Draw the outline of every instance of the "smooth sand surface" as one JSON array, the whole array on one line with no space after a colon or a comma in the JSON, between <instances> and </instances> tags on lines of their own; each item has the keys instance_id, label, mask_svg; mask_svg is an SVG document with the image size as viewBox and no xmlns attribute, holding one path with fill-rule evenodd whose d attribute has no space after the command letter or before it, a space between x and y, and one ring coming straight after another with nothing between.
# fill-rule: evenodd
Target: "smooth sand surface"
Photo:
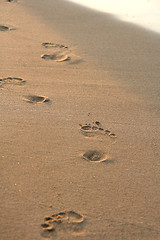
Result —
<instances>
[{"instance_id":1,"label":"smooth sand surface","mask_svg":"<svg viewBox=\"0 0 160 240\"><path fill-rule=\"evenodd\" d=\"M0 239L7 240L71 239L120 240L160 240L160 152L159 148L160 142L160 95L159 88L160 70L159 66L160 35L138 28L131 24L123 23L108 15L84 8L77 5L60 0L29 0L8 2L0 0L0 48L1 52L0 73L0 137L0 178L1 184L0 219Z\"/></svg>"}]
</instances>

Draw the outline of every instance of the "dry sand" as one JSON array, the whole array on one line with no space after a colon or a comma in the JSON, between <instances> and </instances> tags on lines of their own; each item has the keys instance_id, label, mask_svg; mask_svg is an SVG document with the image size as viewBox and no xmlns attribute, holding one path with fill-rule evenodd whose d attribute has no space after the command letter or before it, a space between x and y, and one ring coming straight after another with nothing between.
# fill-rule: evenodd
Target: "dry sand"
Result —
<instances>
[{"instance_id":1,"label":"dry sand","mask_svg":"<svg viewBox=\"0 0 160 240\"><path fill-rule=\"evenodd\" d=\"M159 82L160 78L160 54L160 35L156 34L133 25L121 22L109 15L101 13L59 0L29 0L8 2L0 0L0 49L1 53L0 74L0 137L0 170L1 192L0 211L0 239L5 240L73 239L118 240L160 240L160 152L159 148L160 140L160 120L159 116L160 104Z\"/></svg>"}]
</instances>

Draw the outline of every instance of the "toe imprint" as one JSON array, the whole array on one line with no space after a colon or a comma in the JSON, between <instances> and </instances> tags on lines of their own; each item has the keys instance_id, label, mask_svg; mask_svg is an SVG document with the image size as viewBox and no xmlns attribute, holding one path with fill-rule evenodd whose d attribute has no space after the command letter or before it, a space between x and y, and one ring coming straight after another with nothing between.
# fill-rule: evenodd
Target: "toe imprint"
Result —
<instances>
[{"instance_id":1,"label":"toe imprint","mask_svg":"<svg viewBox=\"0 0 160 240\"><path fill-rule=\"evenodd\" d=\"M112 138L116 138L117 136L113 133L109 133L109 136Z\"/></svg>"},{"instance_id":2,"label":"toe imprint","mask_svg":"<svg viewBox=\"0 0 160 240\"><path fill-rule=\"evenodd\" d=\"M43 224L41 224L41 228L42 226L43 230L51 232L56 230L55 229L52 225L45 223Z\"/></svg>"}]
</instances>

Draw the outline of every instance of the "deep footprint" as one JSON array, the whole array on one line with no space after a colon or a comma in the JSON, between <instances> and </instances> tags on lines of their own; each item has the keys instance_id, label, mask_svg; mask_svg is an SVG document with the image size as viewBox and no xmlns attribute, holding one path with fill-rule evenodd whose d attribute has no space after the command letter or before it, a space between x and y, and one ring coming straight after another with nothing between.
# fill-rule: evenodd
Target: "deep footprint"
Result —
<instances>
[{"instance_id":1,"label":"deep footprint","mask_svg":"<svg viewBox=\"0 0 160 240\"><path fill-rule=\"evenodd\" d=\"M91 150L87 151L87 152L83 154L83 159L84 159L91 162L103 162L108 160L106 155L102 152L94 150Z\"/></svg>"},{"instance_id":2,"label":"deep footprint","mask_svg":"<svg viewBox=\"0 0 160 240\"><path fill-rule=\"evenodd\" d=\"M42 47L43 46L46 48L57 48L68 49L68 47L64 45L60 44L51 43L45 42L47 43L42 43Z\"/></svg>"},{"instance_id":3,"label":"deep footprint","mask_svg":"<svg viewBox=\"0 0 160 240\"><path fill-rule=\"evenodd\" d=\"M49 55L50 54L45 54L40 57L46 60L53 60L57 62L62 62L71 60L70 59L70 57L68 55L64 54L55 54Z\"/></svg>"},{"instance_id":4,"label":"deep footprint","mask_svg":"<svg viewBox=\"0 0 160 240\"><path fill-rule=\"evenodd\" d=\"M69 233L70 234L74 233L78 233L82 230L85 219L82 215L71 210L72 211L68 211L60 212L51 216L47 217L44 218L45 221L41 226L43 230L42 236L44 237L48 237L49 238L53 236L53 233L55 236L55 233L58 234L58 232L64 231Z\"/></svg>"},{"instance_id":5,"label":"deep footprint","mask_svg":"<svg viewBox=\"0 0 160 240\"><path fill-rule=\"evenodd\" d=\"M25 84L27 82L21 78L9 77L6 78L0 79L0 87L2 87L7 84L8 85L19 85L20 86Z\"/></svg>"},{"instance_id":6,"label":"deep footprint","mask_svg":"<svg viewBox=\"0 0 160 240\"><path fill-rule=\"evenodd\" d=\"M92 137L100 134L101 135L107 135L111 138L116 138L117 136L108 129L104 129L99 121L97 121L90 123L86 123L85 125L79 124L80 125L80 129L82 134L87 137Z\"/></svg>"},{"instance_id":7,"label":"deep footprint","mask_svg":"<svg viewBox=\"0 0 160 240\"><path fill-rule=\"evenodd\" d=\"M43 96L29 95L25 97L25 99L27 102L34 103L43 103L48 102L51 100L48 98Z\"/></svg>"},{"instance_id":8,"label":"deep footprint","mask_svg":"<svg viewBox=\"0 0 160 240\"><path fill-rule=\"evenodd\" d=\"M10 30L9 27L2 25L0 25L0 31L6 31Z\"/></svg>"}]
</instances>

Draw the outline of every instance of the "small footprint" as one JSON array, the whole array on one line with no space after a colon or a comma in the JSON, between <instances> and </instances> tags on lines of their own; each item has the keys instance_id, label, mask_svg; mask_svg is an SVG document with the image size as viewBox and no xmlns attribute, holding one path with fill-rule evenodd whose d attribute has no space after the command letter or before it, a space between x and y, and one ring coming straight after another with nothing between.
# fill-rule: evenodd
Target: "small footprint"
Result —
<instances>
[{"instance_id":1,"label":"small footprint","mask_svg":"<svg viewBox=\"0 0 160 240\"><path fill-rule=\"evenodd\" d=\"M104 129L102 126L102 124L98 121L94 121L96 122L89 123L83 124L85 125L79 124L80 126L80 130L83 135L87 137L92 137L100 134L101 135L107 135L111 138L116 138L117 136L108 129Z\"/></svg>"},{"instance_id":2,"label":"small footprint","mask_svg":"<svg viewBox=\"0 0 160 240\"><path fill-rule=\"evenodd\" d=\"M29 95L25 97L25 99L27 102L34 103L43 103L48 102L51 100L49 98L42 96L33 95Z\"/></svg>"},{"instance_id":3,"label":"small footprint","mask_svg":"<svg viewBox=\"0 0 160 240\"><path fill-rule=\"evenodd\" d=\"M2 25L0 25L0 31L9 31L11 29L9 27Z\"/></svg>"},{"instance_id":4,"label":"small footprint","mask_svg":"<svg viewBox=\"0 0 160 240\"><path fill-rule=\"evenodd\" d=\"M82 157L84 157L82 158L88 161L97 163L98 162L104 162L104 161L109 163L112 162L113 162L113 160L109 160L105 153L104 153L100 151L95 150L91 150L87 151L86 153L84 153Z\"/></svg>"},{"instance_id":5,"label":"small footprint","mask_svg":"<svg viewBox=\"0 0 160 240\"><path fill-rule=\"evenodd\" d=\"M62 49L60 48L64 49L68 49L68 47L64 45L60 44L51 43L49 42L45 42L47 43L42 43L42 47L43 46L46 48L59 48Z\"/></svg>"},{"instance_id":6,"label":"small footprint","mask_svg":"<svg viewBox=\"0 0 160 240\"><path fill-rule=\"evenodd\" d=\"M44 223L40 225L43 231L42 236L45 238L52 238L52 237L57 235L62 231L67 232L70 234L81 233L85 219L82 215L76 212L71 210L72 211L66 211L55 214L51 215L53 216L45 217L44 219Z\"/></svg>"},{"instance_id":7,"label":"small footprint","mask_svg":"<svg viewBox=\"0 0 160 240\"><path fill-rule=\"evenodd\" d=\"M45 54L40 57L46 60L53 60L57 62L62 62L71 60L70 59L70 57L66 54L57 53L59 54L54 53L56 54Z\"/></svg>"},{"instance_id":8,"label":"small footprint","mask_svg":"<svg viewBox=\"0 0 160 240\"><path fill-rule=\"evenodd\" d=\"M47 60L52 60L58 62L62 62L66 61L70 64L78 64L84 61L78 56L72 53L72 52L68 47L68 46L62 44L58 44L49 42L45 42L40 44L47 49L55 49L50 53L48 53L41 55L41 58Z\"/></svg>"},{"instance_id":9,"label":"small footprint","mask_svg":"<svg viewBox=\"0 0 160 240\"><path fill-rule=\"evenodd\" d=\"M25 84L27 82L21 78L9 77L1 79L0 80L0 85L1 89L4 85L19 85L20 86Z\"/></svg>"}]
</instances>

